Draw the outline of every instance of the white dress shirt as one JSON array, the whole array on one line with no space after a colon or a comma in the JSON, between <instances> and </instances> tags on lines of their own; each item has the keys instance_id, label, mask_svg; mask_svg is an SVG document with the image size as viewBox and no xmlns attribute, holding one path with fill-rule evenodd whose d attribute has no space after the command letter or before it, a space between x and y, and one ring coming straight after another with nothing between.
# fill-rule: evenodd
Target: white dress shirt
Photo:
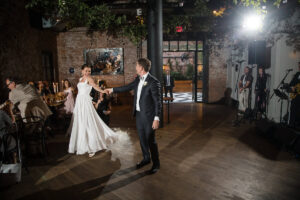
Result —
<instances>
[{"instance_id":1,"label":"white dress shirt","mask_svg":"<svg viewBox=\"0 0 300 200\"><path fill-rule=\"evenodd\" d=\"M138 86L137 94L136 109L138 111L140 111L140 107L139 102L142 89L142 88L149 73L144 74L141 78L140 76L140 80Z\"/></svg>"},{"instance_id":2,"label":"white dress shirt","mask_svg":"<svg viewBox=\"0 0 300 200\"><path fill-rule=\"evenodd\" d=\"M145 83L145 81L149 73L148 71L146 74L145 74L141 77L140 78L139 84L138 85L137 94L136 107L136 111L140 111L140 105L139 103L142 89ZM158 120L159 122L159 116L155 116L154 120Z\"/></svg>"},{"instance_id":3,"label":"white dress shirt","mask_svg":"<svg viewBox=\"0 0 300 200\"><path fill-rule=\"evenodd\" d=\"M170 75L167 75L167 86L170 86Z\"/></svg>"}]
</instances>

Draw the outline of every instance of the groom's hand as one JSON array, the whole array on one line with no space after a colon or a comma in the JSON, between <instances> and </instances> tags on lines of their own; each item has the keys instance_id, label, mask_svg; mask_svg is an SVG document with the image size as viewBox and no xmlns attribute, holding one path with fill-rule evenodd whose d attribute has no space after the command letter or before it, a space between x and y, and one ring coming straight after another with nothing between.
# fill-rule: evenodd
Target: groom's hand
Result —
<instances>
[{"instance_id":1,"label":"groom's hand","mask_svg":"<svg viewBox=\"0 0 300 200\"><path fill-rule=\"evenodd\" d=\"M155 130L159 128L159 121L158 120L154 120L153 123L152 128Z\"/></svg>"},{"instance_id":2,"label":"groom's hand","mask_svg":"<svg viewBox=\"0 0 300 200\"><path fill-rule=\"evenodd\" d=\"M113 93L113 89L111 88L106 89L104 90L109 94Z\"/></svg>"}]
</instances>

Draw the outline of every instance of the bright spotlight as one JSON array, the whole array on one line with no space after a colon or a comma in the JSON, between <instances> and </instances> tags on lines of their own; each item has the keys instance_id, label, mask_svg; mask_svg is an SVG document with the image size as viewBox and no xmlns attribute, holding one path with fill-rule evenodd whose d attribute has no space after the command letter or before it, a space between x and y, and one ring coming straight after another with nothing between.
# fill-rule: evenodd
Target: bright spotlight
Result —
<instances>
[{"instance_id":1,"label":"bright spotlight","mask_svg":"<svg viewBox=\"0 0 300 200\"><path fill-rule=\"evenodd\" d=\"M262 28L263 23L262 22L262 17L258 15L249 15L244 18L243 27L244 28L250 31L256 31Z\"/></svg>"}]
</instances>

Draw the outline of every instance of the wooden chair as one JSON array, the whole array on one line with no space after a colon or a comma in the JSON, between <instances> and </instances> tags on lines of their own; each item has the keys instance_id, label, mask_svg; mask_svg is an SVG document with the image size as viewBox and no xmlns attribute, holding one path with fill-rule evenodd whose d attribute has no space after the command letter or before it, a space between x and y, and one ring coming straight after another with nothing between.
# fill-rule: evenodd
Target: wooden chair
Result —
<instances>
[{"instance_id":1,"label":"wooden chair","mask_svg":"<svg viewBox=\"0 0 300 200\"><path fill-rule=\"evenodd\" d=\"M13 153L17 153L15 154L18 155L19 160L22 160L20 145L20 140L18 128L16 123L15 123L10 126L1 129L1 132L5 132L5 133L2 138L2 143L4 152L3 153L3 162L10 162L10 158ZM16 144L14 148L10 149L9 148L10 143L14 143Z\"/></svg>"},{"instance_id":2,"label":"wooden chair","mask_svg":"<svg viewBox=\"0 0 300 200\"><path fill-rule=\"evenodd\" d=\"M28 173L28 171L27 167L23 165L23 160L20 142L20 133L18 127L16 123L15 123L10 126L6 127L2 129L1 130L2 134L3 132L6 133L2 136L1 143L1 144L3 148L3 155L1 161L2 161L0 175L0 185L3 186L7 186L21 181L21 174L22 167L25 167L25 169ZM9 148L10 143L15 143L15 147L11 148Z\"/></svg>"},{"instance_id":3,"label":"wooden chair","mask_svg":"<svg viewBox=\"0 0 300 200\"><path fill-rule=\"evenodd\" d=\"M20 128L22 141L25 143L25 150L27 157L29 154L29 150L31 146L31 145L40 146L41 148L43 157L46 158L48 151L46 141L45 122L45 120L40 117L35 116L31 116L31 117L22 118Z\"/></svg>"}]
</instances>

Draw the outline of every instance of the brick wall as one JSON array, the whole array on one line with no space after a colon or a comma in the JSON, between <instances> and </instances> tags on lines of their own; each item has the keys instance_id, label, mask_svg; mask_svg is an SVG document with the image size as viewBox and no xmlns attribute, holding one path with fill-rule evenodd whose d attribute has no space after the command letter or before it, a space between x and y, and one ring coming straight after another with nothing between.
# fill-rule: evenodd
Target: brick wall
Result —
<instances>
[{"instance_id":1,"label":"brick wall","mask_svg":"<svg viewBox=\"0 0 300 200\"><path fill-rule=\"evenodd\" d=\"M137 60L137 48L134 44L124 37L116 38L109 37L105 34L102 34L98 32L93 33L93 36L88 36L86 33L86 28L76 28L66 32L59 33L57 37L58 69L59 67L59 80L65 79L69 79L73 84L77 84L79 78L81 74L81 67L84 62L84 49L105 48L123 48L124 58L124 75L93 75L93 77L96 81L98 79L107 81L108 86L120 86L131 82L134 78L136 74L135 68L135 64ZM146 49L146 41L143 44L142 56L146 57L147 54ZM69 71L70 67L74 67L75 71L72 75Z\"/></svg>"},{"instance_id":2,"label":"brick wall","mask_svg":"<svg viewBox=\"0 0 300 200\"><path fill-rule=\"evenodd\" d=\"M12 0L8 1L1 2L0 17L0 82L0 89L5 88L4 78L8 76L16 76L23 81L27 81L31 80L34 81L43 80L44 76L44 70L42 67L42 51L52 52L53 56L53 65L57 70L56 55L56 33L50 31L33 28L30 24L28 11L26 10L24 1L16 0ZM1 97L6 96L2 90L0 95Z\"/></svg>"}]
</instances>

